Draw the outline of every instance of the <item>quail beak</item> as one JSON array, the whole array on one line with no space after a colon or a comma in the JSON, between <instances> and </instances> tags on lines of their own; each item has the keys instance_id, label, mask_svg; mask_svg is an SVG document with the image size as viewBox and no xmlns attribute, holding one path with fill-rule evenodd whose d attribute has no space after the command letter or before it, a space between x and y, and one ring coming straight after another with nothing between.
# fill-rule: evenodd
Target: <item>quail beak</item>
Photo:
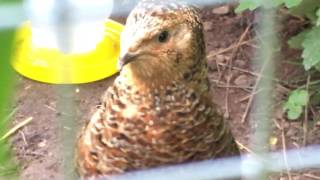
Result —
<instances>
[{"instance_id":1,"label":"quail beak","mask_svg":"<svg viewBox=\"0 0 320 180\"><path fill-rule=\"evenodd\" d=\"M119 58L118 63L118 69L121 70L122 70L123 67L127 64L135 60L139 55L138 53L130 53L129 52L125 53L122 57Z\"/></svg>"}]
</instances>

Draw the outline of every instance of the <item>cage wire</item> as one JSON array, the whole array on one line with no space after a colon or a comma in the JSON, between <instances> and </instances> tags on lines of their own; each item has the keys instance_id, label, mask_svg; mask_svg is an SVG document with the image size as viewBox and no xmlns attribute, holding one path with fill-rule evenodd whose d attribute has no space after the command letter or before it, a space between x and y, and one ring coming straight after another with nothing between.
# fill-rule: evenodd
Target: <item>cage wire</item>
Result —
<instances>
[{"instance_id":1,"label":"cage wire","mask_svg":"<svg viewBox=\"0 0 320 180\"><path fill-rule=\"evenodd\" d=\"M191 180L232 178L241 176L251 179L267 179L270 173L295 170L301 170L309 168L320 168L320 146L311 146L303 148L290 150L284 153L282 151L269 153L267 147L271 129L272 97L274 69L274 64L273 60L276 55L277 36L275 30L276 23L275 18L275 10L271 9L262 9L258 11L260 18L258 33L260 35L260 47L255 54L253 61L253 66L260 70L260 75L257 79L257 85L256 90L261 90L255 96L250 116L251 127L254 127L250 146L255 154L248 154L238 157L204 161L138 171L127 173L119 176L115 176L114 179L147 180L151 179L156 180L176 180L178 179ZM67 112L65 116L63 114L59 120L60 126L61 142L63 149L61 149L63 161L61 168L65 175L64 179L76 179L74 171L73 151L77 128L76 127L75 118L74 97L71 95L74 90L74 86L57 86L58 100L58 104L62 112ZM54 30L58 36L58 44L60 49L65 52L69 52L69 41L70 33L69 29L73 20L68 13L72 7L68 4L69 0L54 0L51 13L54 18L50 19L54 25ZM0 29L17 27L20 23L26 19L25 12L20 4L11 3L0 7ZM125 16L130 12L138 0L125 0L121 1L114 1L112 16ZM185 2L196 5L200 7L211 6L217 6L223 4L237 2L232 0L185 0ZM68 74L63 74L64 79L68 77ZM102 177L100 179L106 179Z\"/></svg>"},{"instance_id":2,"label":"cage wire","mask_svg":"<svg viewBox=\"0 0 320 180\"><path fill-rule=\"evenodd\" d=\"M320 146L310 146L305 148L288 150L287 155L288 163L284 160L282 152L275 152L266 154L264 159L260 161L258 154L247 154L240 158L238 157L226 158L214 160L208 160L200 162L190 163L146 170L133 172L114 177L114 180L181 180L179 179L188 180L202 180L225 179L239 177L239 176L255 178L260 175L260 169L272 173L281 172L289 168L292 170L302 170L308 168L320 167L320 157L314 155L320 153ZM102 177L97 180L103 180L106 178ZM242 169L239 168L239 164L242 164ZM263 168L258 168L256 167L265 167Z\"/></svg>"},{"instance_id":3,"label":"cage wire","mask_svg":"<svg viewBox=\"0 0 320 180\"><path fill-rule=\"evenodd\" d=\"M22 22L26 20L26 16L22 3L2 3L0 7L0 28L3 29L15 28L15 27L19 26Z\"/></svg>"},{"instance_id":4,"label":"cage wire","mask_svg":"<svg viewBox=\"0 0 320 180\"><path fill-rule=\"evenodd\" d=\"M74 93L76 89L74 85L63 85L55 87L57 91L58 97L57 102L57 106L60 112L62 112L60 118L58 118L59 125L59 139L61 143L60 152L60 156L63 158L62 163L60 166L60 171L64 173L62 173L63 179L76 179L77 177L74 171L74 165L73 161L74 155L74 145L76 141L76 137L78 129L76 122L76 112L74 100ZM72 22L69 11L69 0L55 0L53 4L53 8L51 12L55 14L52 19L48 19L55 25L53 27L56 35L59 49L63 52L68 53L70 50L71 35L71 31ZM71 76L68 71L67 71L61 67L61 79L67 79Z\"/></svg>"}]
</instances>

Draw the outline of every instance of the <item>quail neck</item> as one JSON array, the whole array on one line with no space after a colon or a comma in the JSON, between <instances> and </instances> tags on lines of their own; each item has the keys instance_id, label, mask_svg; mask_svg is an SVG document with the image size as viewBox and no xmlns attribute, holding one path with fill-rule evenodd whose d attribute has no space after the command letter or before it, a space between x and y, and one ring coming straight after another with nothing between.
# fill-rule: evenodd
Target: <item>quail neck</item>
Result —
<instances>
[{"instance_id":1,"label":"quail neck","mask_svg":"<svg viewBox=\"0 0 320 180\"><path fill-rule=\"evenodd\" d=\"M121 36L121 56L119 60L119 66L121 70L119 80L128 85L141 89L158 88L158 86L168 86L174 83L182 83L193 88L197 86L208 86L207 81L205 50L203 35L203 29L198 10L183 3L155 2L149 0L147 3L140 3L132 12L129 16L124 30Z\"/></svg>"}]
</instances>

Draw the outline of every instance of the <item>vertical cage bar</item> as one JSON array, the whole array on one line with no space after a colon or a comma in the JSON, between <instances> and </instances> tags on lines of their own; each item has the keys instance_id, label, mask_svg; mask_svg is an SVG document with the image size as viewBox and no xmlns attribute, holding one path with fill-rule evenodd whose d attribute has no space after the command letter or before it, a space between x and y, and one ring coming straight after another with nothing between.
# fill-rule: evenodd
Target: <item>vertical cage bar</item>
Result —
<instances>
[{"instance_id":1,"label":"vertical cage bar","mask_svg":"<svg viewBox=\"0 0 320 180\"><path fill-rule=\"evenodd\" d=\"M74 163L74 153L75 141L77 132L76 117L76 110L75 99L74 95L75 89L74 85L60 85L56 87L56 91L58 95L57 104L59 111L61 114L57 122L59 123L59 127L60 153L62 159L60 167L60 172L62 172L63 178L68 180L77 179L75 172ZM54 28L57 39L59 49L65 53L69 53L71 47L70 43L72 39L71 38L71 29L72 21L71 17L70 12L69 0L55 0L54 7L54 11L52 11L55 15L54 24ZM60 79L68 81L71 76L70 71L68 71L66 67L71 67L67 60L66 61L57 63L64 64L64 66L60 66Z\"/></svg>"},{"instance_id":2,"label":"vertical cage bar","mask_svg":"<svg viewBox=\"0 0 320 180\"><path fill-rule=\"evenodd\" d=\"M269 140L271 129L272 118L273 104L273 80L275 68L274 64L276 39L275 26L275 9L266 9L262 8L257 17L261 17L260 21L259 28L257 35L259 39L260 43L260 47L257 51L253 62L254 68L260 70L260 73L256 81L256 91L258 92L255 97L251 111L250 117L251 121L251 128L253 129L253 133L251 137L251 141L250 145L252 149L255 154L251 156L253 161L254 165L249 167L249 168L253 168L254 175L248 178L253 180L260 179L258 180L268 179L268 162ZM245 168L248 168L246 165Z\"/></svg>"}]
</instances>

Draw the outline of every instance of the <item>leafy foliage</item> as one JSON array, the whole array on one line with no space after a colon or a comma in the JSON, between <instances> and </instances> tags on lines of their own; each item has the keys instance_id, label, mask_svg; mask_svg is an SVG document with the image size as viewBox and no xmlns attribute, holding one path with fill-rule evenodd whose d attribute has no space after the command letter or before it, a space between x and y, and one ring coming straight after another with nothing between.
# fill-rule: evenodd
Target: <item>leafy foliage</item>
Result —
<instances>
[{"instance_id":1,"label":"leafy foliage","mask_svg":"<svg viewBox=\"0 0 320 180\"><path fill-rule=\"evenodd\" d=\"M1 61L0 72L0 82L1 86L0 97L0 138L8 131L8 125L9 121L8 114L7 110L11 95L13 87L13 81L12 77L13 73L12 69L10 67L10 62L12 47L13 46L12 42L14 38L14 30L10 29L11 30L0 30L0 41L2 45L2 48L0 48L0 57ZM14 176L16 176L17 166L13 159L11 155L10 148L9 144L8 144L7 140L0 140L0 177L6 177L6 179L13 179Z\"/></svg>"},{"instance_id":2,"label":"leafy foliage","mask_svg":"<svg viewBox=\"0 0 320 180\"><path fill-rule=\"evenodd\" d=\"M320 72L320 40L319 42L320 34L320 0L273 0L269 1L261 0L240 0L240 5L237 7L236 12L240 12L248 9L253 10L259 7L270 8L284 6L288 9L290 13L296 16L304 17L310 22L311 26L295 36L291 37L288 41L288 44L291 48L300 49L302 50L302 63L306 71L314 68ZM287 101L284 108L288 111L288 119L297 119L301 115L303 108L309 100L309 96L307 91L299 89L292 92Z\"/></svg>"},{"instance_id":3,"label":"leafy foliage","mask_svg":"<svg viewBox=\"0 0 320 180\"><path fill-rule=\"evenodd\" d=\"M309 19L312 24L316 24L317 18L317 17L316 13L320 6L320 1L318 0L304 0L297 6L293 7L289 9L290 13L294 14L293 15L305 17Z\"/></svg>"},{"instance_id":4,"label":"leafy foliage","mask_svg":"<svg viewBox=\"0 0 320 180\"><path fill-rule=\"evenodd\" d=\"M273 0L269 1L261 0L240 0L240 4L239 5L236 9L235 11L238 13L248 9L251 10L253 10L261 6L265 7L266 8L271 8L276 7L282 4L284 4L287 8L291 8L296 6L300 4L303 1L301 0Z\"/></svg>"},{"instance_id":5,"label":"leafy foliage","mask_svg":"<svg viewBox=\"0 0 320 180\"><path fill-rule=\"evenodd\" d=\"M308 70L316 65L320 63L320 43L319 39L320 35L320 27L316 26L315 27L311 29L307 34L306 32L305 38L302 44L303 48L304 48L302 56L304 60L303 59L303 64L305 69Z\"/></svg>"},{"instance_id":6,"label":"leafy foliage","mask_svg":"<svg viewBox=\"0 0 320 180\"><path fill-rule=\"evenodd\" d=\"M307 105L309 98L309 94L307 90L302 89L298 89L293 91L292 91L287 102L286 102L284 106L284 110L288 112L288 118L292 120L299 118L303 111L303 107Z\"/></svg>"},{"instance_id":7,"label":"leafy foliage","mask_svg":"<svg viewBox=\"0 0 320 180\"><path fill-rule=\"evenodd\" d=\"M283 0L283 2L287 8L291 8L296 6L300 4L302 0Z\"/></svg>"},{"instance_id":8,"label":"leafy foliage","mask_svg":"<svg viewBox=\"0 0 320 180\"><path fill-rule=\"evenodd\" d=\"M242 0L238 7L235 10L236 13L238 13L248 9L251 10L253 10L262 5L262 1L248 0Z\"/></svg>"},{"instance_id":9,"label":"leafy foliage","mask_svg":"<svg viewBox=\"0 0 320 180\"><path fill-rule=\"evenodd\" d=\"M297 49L303 49L303 46L302 45L304 41L306 35L309 31L306 30L300 33L295 36L291 37L288 41L288 45L292 48Z\"/></svg>"},{"instance_id":10,"label":"leafy foliage","mask_svg":"<svg viewBox=\"0 0 320 180\"><path fill-rule=\"evenodd\" d=\"M314 26L306 30L291 38L288 42L291 48L303 49L302 57L303 59L303 63L305 70L309 70L314 67L319 67L320 61L320 43L318 40L320 36L320 1L318 0L273 0L268 2L269 6L266 6L265 1L261 0L242 0L236 10L236 12L240 12L247 9L253 10L261 6L265 7L276 7L283 4L288 8L291 13L298 16L302 16L308 18Z\"/></svg>"},{"instance_id":11,"label":"leafy foliage","mask_svg":"<svg viewBox=\"0 0 320 180\"><path fill-rule=\"evenodd\" d=\"M8 116L10 110L9 106L12 95L13 89L13 71L10 64L10 60L12 55L13 47L13 43L15 36L15 29L0 29L0 40L1 44L0 53L0 59L1 63L0 68L0 124L0 138L8 131L10 118ZM7 139L0 139L0 179L18 179L18 166L12 155L10 146ZM22 0L11 0L13 1L5 0L0 0L0 7L2 4L3 8L10 3L18 3Z\"/></svg>"}]
</instances>

